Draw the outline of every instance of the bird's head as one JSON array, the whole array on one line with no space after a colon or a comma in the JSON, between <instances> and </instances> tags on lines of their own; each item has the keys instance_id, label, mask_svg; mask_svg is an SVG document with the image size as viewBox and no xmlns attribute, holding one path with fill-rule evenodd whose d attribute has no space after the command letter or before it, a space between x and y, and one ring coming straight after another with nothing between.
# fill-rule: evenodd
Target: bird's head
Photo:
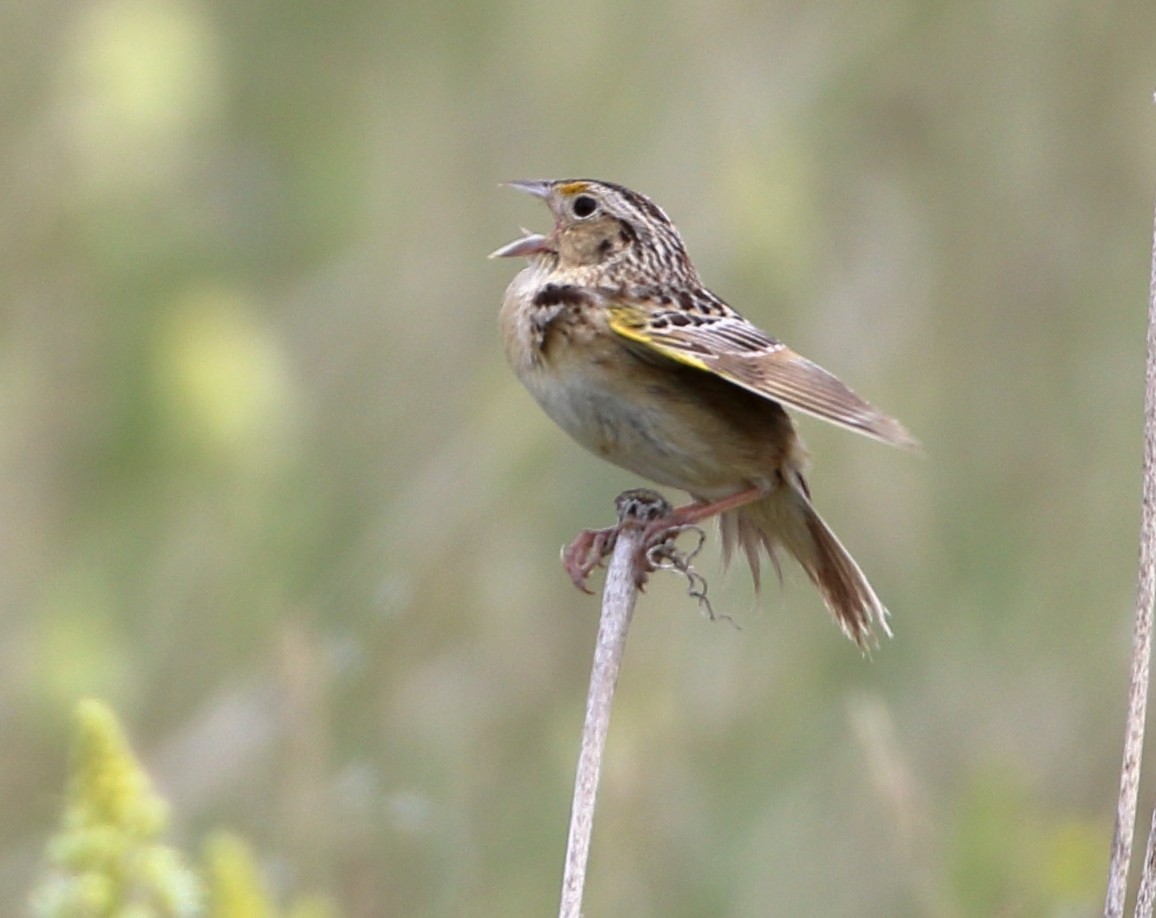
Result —
<instances>
[{"instance_id":1,"label":"bird's head","mask_svg":"<svg viewBox=\"0 0 1156 918\"><path fill-rule=\"evenodd\" d=\"M556 219L553 228L545 235L530 232L492 253L490 257L555 256L559 269L602 268L609 281L621 275L639 283L669 281L679 277L693 277L693 269L677 230L663 211L645 196L613 183L586 179L510 181L507 186L539 197L546 201Z\"/></svg>"}]
</instances>

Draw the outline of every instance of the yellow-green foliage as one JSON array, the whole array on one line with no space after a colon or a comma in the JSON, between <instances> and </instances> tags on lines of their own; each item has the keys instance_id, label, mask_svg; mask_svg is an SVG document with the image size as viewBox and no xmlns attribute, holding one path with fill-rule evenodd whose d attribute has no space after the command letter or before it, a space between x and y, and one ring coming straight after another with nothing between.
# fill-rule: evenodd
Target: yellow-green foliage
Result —
<instances>
[{"instance_id":1,"label":"yellow-green foliage","mask_svg":"<svg viewBox=\"0 0 1156 918\"><path fill-rule=\"evenodd\" d=\"M275 912L249 847L242 839L230 833L222 832L212 836L206 844L204 858L213 918L275 918Z\"/></svg>"},{"instance_id":2,"label":"yellow-green foliage","mask_svg":"<svg viewBox=\"0 0 1156 918\"><path fill-rule=\"evenodd\" d=\"M205 846L206 895L200 879L177 850L159 842L167 822L167 804L153 790L148 776L132 752L113 711L100 701L84 700L76 709L77 734L62 829L48 842L46 875L31 896L32 915L42 918L281 918L246 842L231 833L219 832ZM338 918L328 900L312 898L298 901L285 918Z\"/></svg>"},{"instance_id":3,"label":"yellow-green foliage","mask_svg":"<svg viewBox=\"0 0 1156 918\"><path fill-rule=\"evenodd\" d=\"M278 918L282 914L275 908L249 846L239 836L226 832L218 832L206 842L204 859L212 918ZM286 913L286 918L337 918L337 913L326 899L310 898L299 901Z\"/></svg>"},{"instance_id":4,"label":"yellow-green foliage","mask_svg":"<svg viewBox=\"0 0 1156 918\"><path fill-rule=\"evenodd\" d=\"M49 842L47 853L48 871L31 898L32 913L40 918L181 918L200 914L201 885L178 851L159 842L167 821L167 806L154 792L147 775L132 752L112 710L99 701L85 699L76 709L77 734L65 810L60 830Z\"/></svg>"}]
</instances>

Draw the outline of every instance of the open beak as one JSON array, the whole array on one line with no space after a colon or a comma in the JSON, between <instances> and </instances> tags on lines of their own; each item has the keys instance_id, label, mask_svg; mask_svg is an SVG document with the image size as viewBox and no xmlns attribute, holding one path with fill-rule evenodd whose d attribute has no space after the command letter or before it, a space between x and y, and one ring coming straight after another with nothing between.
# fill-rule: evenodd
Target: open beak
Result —
<instances>
[{"instance_id":1,"label":"open beak","mask_svg":"<svg viewBox=\"0 0 1156 918\"><path fill-rule=\"evenodd\" d=\"M553 251L546 236L536 233L530 233L524 230L527 235L503 246L488 255L490 259L507 257L528 256L538 253Z\"/></svg>"},{"instance_id":2,"label":"open beak","mask_svg":"<svg viewBox=\"0 0 1156 918\"><path fill-rule=\"evenodd\" d=\"M539 253L555 251L547 236L523 229L524 236L495 250L487 257L494 258L528 256ZM509 187L547 200L551 193L551 183L547 181L527 180L516 180L504 183L502 187Z\"/></svg>"}]
</instances>

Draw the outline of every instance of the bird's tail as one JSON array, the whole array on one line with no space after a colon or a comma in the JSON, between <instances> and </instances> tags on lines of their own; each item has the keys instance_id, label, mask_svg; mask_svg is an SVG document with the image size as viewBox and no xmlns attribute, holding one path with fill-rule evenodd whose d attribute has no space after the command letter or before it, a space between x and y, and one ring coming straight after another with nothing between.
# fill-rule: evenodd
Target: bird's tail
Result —
<instances>
[{"instance_id":1,"label":"bird's tail","mask_svg":"<svg viewBox=\"0 0 1156 918\"><path fill-rule=\"evenodd\" d=\"M799 562L819 591L826 605L845 634L863 650L877 644L874 625L889 637L888 613L858 565L813 507L801 477L792 476L766 498L723 515L721 521L724 555L728 559L737 547L748 559L757 587L759 580L761 551L765 551L781 577L778 552L783 547Z\"/></svg>"}]
</instances>

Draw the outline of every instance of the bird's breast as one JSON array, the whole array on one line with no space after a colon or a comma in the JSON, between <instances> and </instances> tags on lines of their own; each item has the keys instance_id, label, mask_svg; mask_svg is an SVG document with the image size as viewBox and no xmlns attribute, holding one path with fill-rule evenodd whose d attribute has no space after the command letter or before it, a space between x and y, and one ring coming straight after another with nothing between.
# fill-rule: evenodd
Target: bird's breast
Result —
<instances>
[{"instance_id":1,"label":"bird's breast","mask_svg":"<svg viewBox=\"0 0 1156 918\"><path fill-rule=\"evenodd\" d=\"M665 485L681 488L705 498L720 497L772 476L796 442L788 418L778 404L753 395L710 374L674 363L656 354L638 354L639 345L622 338L609 327L606 311L597 294L582 296L578 289L554 290L531 268L522 272L509 286L500 318L507 356L517 375L552 420L581 445L610 462Z\"/></svg>"}]
</instances>

